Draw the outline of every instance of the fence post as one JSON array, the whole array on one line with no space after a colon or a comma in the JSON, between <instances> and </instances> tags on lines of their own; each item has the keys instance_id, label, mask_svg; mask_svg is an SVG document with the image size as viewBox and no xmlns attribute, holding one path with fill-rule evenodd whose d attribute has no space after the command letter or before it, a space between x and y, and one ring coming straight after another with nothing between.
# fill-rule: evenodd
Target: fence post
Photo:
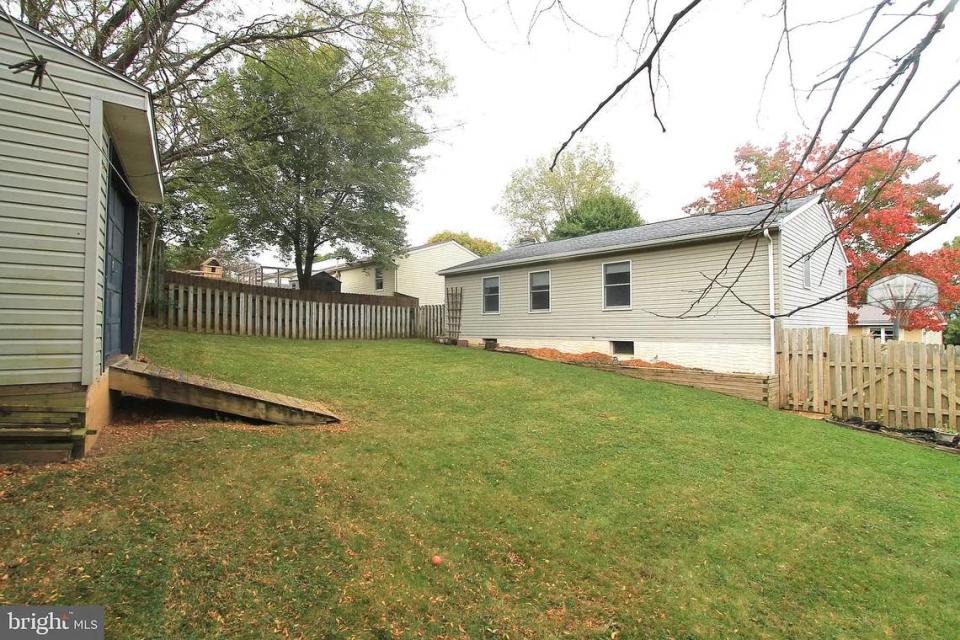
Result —
<instances>
[{"instance_id":1,"label":"fence post","mask_svg":"<svg viewBox=\"0 0 960 640\"><path fill-rule=\"evenodd\" d=\"M167 307L167 319L166 326L168 329L173 328L174 318L174 299L175 293L173 285L167 285L167 296L168 300Z\"/></svg>"},{"instance_id":2,"label":"fence post","mask_svg":"<svg viewBox=\"0 0 960 640\"><path fill-rule=\"evenodd\" d=\"M957 387L956 366L957 350L955 345L950 345L946 347L946 357L947 361L946 366L947 402L948 402L947 411L947 430L954 431L960 429L960 425L957 422Z\"/></svg>"}]
</instances>

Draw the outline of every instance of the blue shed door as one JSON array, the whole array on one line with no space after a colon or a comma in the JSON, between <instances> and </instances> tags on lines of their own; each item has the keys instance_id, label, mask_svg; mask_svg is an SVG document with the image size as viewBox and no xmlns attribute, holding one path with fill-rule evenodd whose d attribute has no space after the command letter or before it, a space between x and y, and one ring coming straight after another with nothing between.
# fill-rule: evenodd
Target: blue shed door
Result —
<instances>
[{"instance_id":1,"label":"blue shed door","mask_svg":"<svg viewBox=\"0 0 960 640\"><path fill-rule=\"evenodd\" d=\"M122 340L121 335L124 263L124 224L125 212L119 189L115 187L116 179L111 179L107 204L106 253L105 264L103 339L103 356L105 363L110 357L122 353Z\"/></svg>"},{"instance_id":2,"label":"blue shed door","mask_svg":"<svg viewBox=\"0 0 960 640\"><path fill-rule=\"evenodd\" d=\"M138 230L136 205L119 176L114 174L110 181L107 200L106 241L103 324L103 360L106 364L110 359L121 354L129 354L133 343L137 248L136 237Z\"/></svg>"}]
</instances>

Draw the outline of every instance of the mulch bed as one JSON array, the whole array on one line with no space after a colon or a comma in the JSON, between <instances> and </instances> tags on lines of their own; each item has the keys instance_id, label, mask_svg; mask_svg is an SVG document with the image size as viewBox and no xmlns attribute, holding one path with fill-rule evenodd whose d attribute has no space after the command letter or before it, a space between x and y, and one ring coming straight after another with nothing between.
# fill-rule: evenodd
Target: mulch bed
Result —
<instances>
[{"instance_id":1,"label":"mulch bed","mask_svg":"<svg viewBox=\"0 0 960 640\"><path fill-rule=\"evenodd\" d=\"M498 346L496 351L510 353L523 354L537 359L568 363L602 364L615 365L631 368L687 369L683 366L664 361L648 361L641 359L620 360L610 355L598 352L590 352L575 354L563 352L552 348L531 348L527 349L502 346Z\"/></svg>"}]
</instances>

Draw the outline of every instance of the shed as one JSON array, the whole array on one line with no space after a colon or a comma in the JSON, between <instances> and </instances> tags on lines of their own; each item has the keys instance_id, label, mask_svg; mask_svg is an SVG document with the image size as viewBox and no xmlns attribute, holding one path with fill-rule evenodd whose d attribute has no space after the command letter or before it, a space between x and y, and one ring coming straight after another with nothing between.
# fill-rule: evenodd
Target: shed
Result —
<instances>
[{"instance_id":1,"label":"shed","mask_svg":"<svg viewBox=\"0 0 960 640\"><path fill-rule=\"evenodd\" d=\"M341 293L341 281L329 273L322 271L311 275L311 289L322 292L330 292Z\"/></svg>"},{"instance_id":2,"label":"shed","mask_svg":"<svg viewBox=\"0 0 960 640\"><path fill-rule=\"evenodd\" d=\"M0 130L0 333L0 458L19 458L26 452L53 459L68 451L80 456L90 445L98 427L109 420L109 391L104 374L110 361L131 353L134 344L140 203L160 203L163 195L151 93L147 88L2 13L0 17L0 110L4 124ZM43 87L31 86L31 73L16 74L9 66L32 59L34 53L47 61Z\"/></svg>"}]
</instances>

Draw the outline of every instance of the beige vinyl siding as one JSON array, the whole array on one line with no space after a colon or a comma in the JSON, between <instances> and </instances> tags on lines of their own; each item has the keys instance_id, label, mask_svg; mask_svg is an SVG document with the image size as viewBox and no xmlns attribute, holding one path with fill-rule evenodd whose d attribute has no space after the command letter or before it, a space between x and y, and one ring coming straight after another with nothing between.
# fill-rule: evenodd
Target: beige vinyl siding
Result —
<instances>
[{"instance_id":1,"label":"beige vinyl siding","mask_svg":"<svg viewBox=\"0 0 960 640\"><path fill-rule=\"evenodd\" d=\"M341 291L345 293L392 296L396 293L418 298L421 304L440 304L444 302L445 292L443 276L437 275L437 271L470 261L476 258L475 254L455 242L446 242L417 250L397 259L395 267L384 267L384 286L382 290L375 290L374 265L365 265L340 271Z\"/></svg>"},{"instance_id":2,"label":"beige vinyl siding","mask_svg":"<svg viewBox=\"0 0 960 640\"><path fill-rule=\"evenodd\" d=\"M804 268L802 260L791 266L793 262L815 247L821 239L835 231L824 205L816 204L785 220L781 232L782 258L779 265L780 271L779 275L782 291L781 313L786 313L841 291L847 286L845 260L838 242L834 241L818 249L810 258L810 289L804 287L803 276ZM790 328L805 327L829 327L832 333L847 334L847 312L848 308L846 296L840 298L799 312L783 319L783 325Z\"/></svg>"},{"instance_id":3,"label":"beige vinyl siding","mask_svg":"<svg viewBox=\"0 0 960 640\"><path fill-rule=\"evenodd\" d=\"M707 317L679 319L660 316L679 316L690 306L707 282L700 272L710 275L718 271L736 246L736 241L726 240L702 244L690 244L610 256L600 256L451 276L447 277L447 286L463 287L462 336L475 337L603 341L616 340L656 340L691 343L736 343L769 344L769 323L767 318L752 311L729 295ZM630 259L632 265L630 310L602 310L601 264ZM768 307L769 287L767 254L761 238L761 248L734 288L739 297L761 309ZM529 313L528 308L528 273L546 268L551 270L551 309L549 313ZM499 274L501 290L500 313L496 315L481 314L481 278ZM749 260L751 243L747 243L734 256L731 271L735 271ZM722 289L715 289L691 314L702 314L719 299ZM732 276L721 280L730 285Z\"/></svg>"},{"instance_id":4,"label":"beige vinyl siding","mask_svg":"<svg viewBox=\"0 0 960 640\"><path fill-rule=\"evenodd\" d=\"M84 126L91 127L91 98L95 97L145 109L145 93L127 82L25 31L36 52L48 60L48 68L78 115L74 114L46 79L42 90L30 86L31 73L13 74L8 65L24 61L29 54L9 22L0 19L0 311L0 384L81 382L84 316L98 311L86 308L84 296L87 234L101 234L104 229L88 229L88 180L102 181L104 175L90 175L88 164L90 141Z\"/></svg>"},{"instance_id":5,"label":"beige vinyl siding","mask_svg":"<svg viewBox=\"0 0 960 640\"><path fill-rule=\"evenodd\" d=\"M436 273L440 270L449 268L477 258L478 256L458 243L450 241L435 245L411 252L407 256L397 260L397 284L396 289L399 293L418 298L422 305L442 304L445 300L444 278Z\"/></svg>"},{"instance_id":6,"label":"beige vinyl siding","mask_svg":"<svg viewBox=\"0 0 960 640\"><path fill-rule=\"evenodd\" d=\"M36 52L48 61L47 69L56 79L57 84L69 99L77 99L76 106L95 94L103 100L143 109L145 93L132 83L89 61L85 60L22 29L23 34ZM10 23L0 18L0 63L3 67L23 61L29 54ZM30 87L30 73L24 73L13 76L15 82L32 91L38 91ZM45 81L44 86L38 93L48 93L56 98L49 104L62 105L63 101L55 91L49 87L49 81ZM12 72L8 72L5 78L9 79Z\"/></svg>"},{"instance_id":7,"label":"beige vinyl siding","mask_svg":"<svg viewBox=\"0 0 960 640\"><path fill-rule=\"evenodd\" d=\"M375 266L368 265L344 270L340 272L341 286L341 292L359 294L392 296L396 289L396 271L390 267L384 267L384 285L382 290L376 290L375 285Z\"/></svg>"}]
</instances>

